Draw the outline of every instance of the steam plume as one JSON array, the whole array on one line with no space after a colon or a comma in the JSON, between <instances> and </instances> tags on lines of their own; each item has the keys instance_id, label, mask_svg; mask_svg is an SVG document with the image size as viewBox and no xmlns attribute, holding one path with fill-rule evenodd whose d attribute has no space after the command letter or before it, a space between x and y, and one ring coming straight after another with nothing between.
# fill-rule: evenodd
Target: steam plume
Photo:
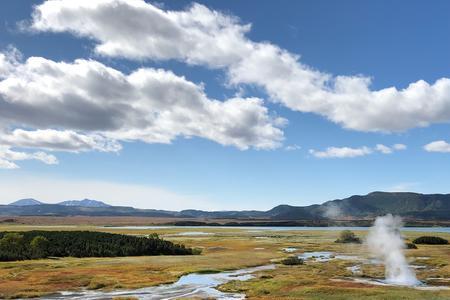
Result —
<instances>
[{"instance_id":1,"label":"steam plume","mask_svg":"<svg viewBox=\"0 0 450 300\"><path fill-rule=\"evenodd\" d=\"M338 218L338 217L342 216L342 212L341 208L337 205L332 203L325 205L325 210L322 215L327 218L334 219Z\"/></svg>"},{"instance_id":2,"label":"steam plume","mask_svg":"<svg viewBox=\"0 0 450 300\"><path fill-rule=\"evenodd\" d=\"M414 271L409 267L403 252L405 245L400 233L400 230L402 226L402 221L400 217L389 214L388 215L376 218L374 225L370 230L367 238L367 242L369 249L373 255L382 260L385 266L386 282L388 283L400 285L416 285L420 283L416 278Z\"/></svg>"}]
</instances>

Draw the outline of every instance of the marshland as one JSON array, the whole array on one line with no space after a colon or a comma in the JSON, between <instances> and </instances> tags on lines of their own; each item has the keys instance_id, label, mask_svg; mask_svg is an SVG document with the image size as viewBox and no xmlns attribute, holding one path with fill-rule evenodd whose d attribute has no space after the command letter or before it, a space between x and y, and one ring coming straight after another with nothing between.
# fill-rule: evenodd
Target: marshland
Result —
<instances>
[{"instance_id":1,"label":"marshland","mask_svg":"<svg viewBox=\"0 0 450 300\"><path fill-rule=\"evenodd\" d=\"M403 249L409 267L414 271L421 284L412 286L381 284L385 278L385 264L370 253L366 241L368 230L353 230L354 235L361 239L363 243L336 243L342 232L323 228L295 229L259 228L163 227L113 227L76 225L68 226L50 226L38 226L39 230L75 231L96 231L145 237L156 233L162 239L191 248L201 249L201 254L181 256L175 255L76 258L72 257L53 257L0 263L0 295L4 298L19 298L40 297L47 298L100 297L105 298L135 297L139 299L169 299L164 297L158 298L155 292L168 293L183 298L224 297L246 297L250 299L275 299L280 298L303 299L356 299L362 297L373 299L399 298L404 299L448 299L450 295L450 245L434 245L418 244L416 249ZM34 225L1 225L0 231L24 232L36 229ZM420 231L401 231L406 243L426 234L423 227ZM438 229L430 228L432 235L450 239L448 228ZM301 258L301 264L283 264L283 260L294 256ZM189 291L189 284L195 285L200 279L203 288Z\"/></svg>"}]
</instances>

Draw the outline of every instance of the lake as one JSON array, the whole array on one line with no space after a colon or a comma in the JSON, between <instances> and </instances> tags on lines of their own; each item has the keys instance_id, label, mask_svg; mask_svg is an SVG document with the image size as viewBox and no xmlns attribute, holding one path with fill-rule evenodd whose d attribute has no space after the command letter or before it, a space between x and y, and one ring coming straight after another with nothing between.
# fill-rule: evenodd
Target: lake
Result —
<instances>
[{"instance_id":1,"label":"lake","mask_svg":"<svg viewBox=\"0 0 450 300\"><path fill-rule=\"evenodd\" d=\"M139 230L152 229L156 230L161 229L239 229L251 231L255 231L259 230L264 231L322 231L340 231L345 230L362 231L366 231L371 227L337 227L318 227L296 226L288 227L266 226L199 226L112 226L106 228L111 229L122 229ZM424 232L450 233L450 227L403 227L401 231Z\"/></svg>"}]
</instances>

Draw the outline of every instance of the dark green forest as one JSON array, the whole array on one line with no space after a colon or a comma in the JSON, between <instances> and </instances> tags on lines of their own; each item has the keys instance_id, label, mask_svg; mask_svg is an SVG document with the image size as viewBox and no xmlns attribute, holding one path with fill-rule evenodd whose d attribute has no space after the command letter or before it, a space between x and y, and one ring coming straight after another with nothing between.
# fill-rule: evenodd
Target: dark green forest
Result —
<instances>
[{"instance_id":1,"label":"dark green forest","mask_svg":"<svg viewBox=\"0 0 450 300\"><path fill-rule=\"evenodd\" d=\"M30 231L26 232L0 232L0 261L9 261L53 257L107 257L130 256L159 255L187 255L198 254L197 249L186 248L184 245L178 244L163 240L155 234L148 237L139 237L127 235L85 231Z\"/></svg>"},{"instance_id":2,"label":"dark green forest","mask_svg":"<svg viewBox=\"0 0 450 300\"><path fill-rule=\"evenodd\" d=\"M417 238L414 240L413 241L414 244L421 244L440 245L445 245L449 243L448 240L444 239L440 237L432 236L422 236L418 238Z\"/></svg>"}]
</instances>

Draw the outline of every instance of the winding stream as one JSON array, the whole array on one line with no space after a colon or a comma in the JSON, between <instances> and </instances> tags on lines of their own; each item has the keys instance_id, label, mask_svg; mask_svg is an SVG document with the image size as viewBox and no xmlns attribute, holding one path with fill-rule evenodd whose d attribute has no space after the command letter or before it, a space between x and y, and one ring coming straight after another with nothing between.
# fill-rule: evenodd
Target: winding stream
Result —
<instances>
[{"instance_id":1,"label":"winding stream","mask_svg":"<svg viewBox=\"0 0 450 300\"><path fill-rule=\"evenodd\" d=\"M118 297L133 297L144 300L177 299L188 297L223 299L245 299L245 294L237 293L228 293L222 292L216 289L218 286L234 280L245 281L255 277L251 274L260 271L274 269L275 265L267 265L256 267L243 269L212 274L199 274L195 273L182 276L174 283L161 285L133 290L126 290L106 292L85 290L76 292L62 292L55 295L40 298L43 299L66 299L101 300L111 299Z\"/></svg>"}]
</instances>

